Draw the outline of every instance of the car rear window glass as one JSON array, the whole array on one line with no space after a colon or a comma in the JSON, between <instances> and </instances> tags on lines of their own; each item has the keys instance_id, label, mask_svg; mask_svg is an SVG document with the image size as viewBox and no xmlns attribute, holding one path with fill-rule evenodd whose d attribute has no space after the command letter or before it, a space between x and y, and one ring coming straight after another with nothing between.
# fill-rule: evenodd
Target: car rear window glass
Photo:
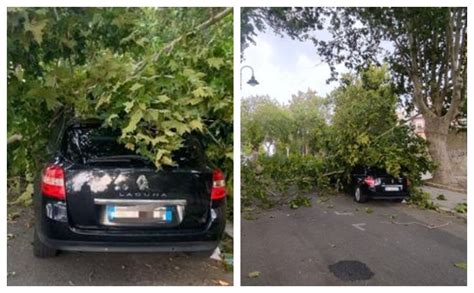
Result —
<instances>
[{"instance_id":1,"label":"car rear window glass","mask_svg":"<svg viewBox=\"0 0 474 293\"><path fill-rule=\"evenodd\" d=\"M125 147L117 142L117 139L120 134L119 132L108 128L84 127L75 127L69 129L66 134L66 153L68 157L75 161L86 160L107 156L133 155L134 152L125 148Z\"/></svg>"},{"instance_id":2,"label":"car rear window glass","mask_svg":"<svg viewBox=\"0 0 474 293\"><path fill-rule=\"evenodd\" d=\"M113 130L109 128L92 127L88 127L78 127L70 128L66 133L65 141L66 149L66 154L72 161L86 161L91 159L95 159L103 157L116 156L121 156L138 155L133 151L128 149L117 141L121 131ZM192 166L204 163L204 155L202 147L199 140L194 135L188 135L183 142L183 147L172 153L172 160L180 167L187 166Z\"/></svg>"}]
</instances>

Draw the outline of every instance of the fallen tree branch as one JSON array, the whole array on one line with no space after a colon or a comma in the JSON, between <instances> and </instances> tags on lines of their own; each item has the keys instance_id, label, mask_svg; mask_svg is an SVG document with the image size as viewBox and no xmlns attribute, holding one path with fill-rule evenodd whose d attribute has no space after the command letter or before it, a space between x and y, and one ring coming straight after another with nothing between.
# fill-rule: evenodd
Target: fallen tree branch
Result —
<instances>
[{"instance_id":1,"label":"fallen tree branch","mask_svg":"<svg viewBox=\"0 0 474 293\"><path fill-rule=\"evenodd\" d=\"M321 177L324 177L337 174L341 174L344 173L344 170L336 170L338 171L333 171L326 173L322 174Z\"/></svg>"},{"instance_id":2,"label":"fallen tree branch","mask_svg":"<svg viewBox=\"0 0 474 293\"><path fill-rule=\"evenodd\" d=\"M169 53L174 47L178 43L187 37L199 30L203 30L213 25L221 20L228 15L232 13L232 8L226 8L217 14L212 16L211 18L195 27L190 31L176 38L170 42L165 46L158 52L153 55L151 59L152 62L156 62L163 53ZM138 64L136 69L134 75L144 69L148 62L147 60L144 60Z\"/></svg>"},{"instance_id":3,"label":"fallen tree branch","mask_svg":"<svg viewBox=\"0 0 474 293\"><path fill-rule=\"evenodd\" d=\"M414 224L422 226L428 229L435 229L444 227L448 226L451 222L450 220L449 222L439 225L434 225L430 224L428 225L418 222L407 222L403 223L394 221L386 222L388 221L382 221L381 223L393 224L400 225L406 225L404 226L410 225L414 225Z\"/></svg>"}]
</instances>

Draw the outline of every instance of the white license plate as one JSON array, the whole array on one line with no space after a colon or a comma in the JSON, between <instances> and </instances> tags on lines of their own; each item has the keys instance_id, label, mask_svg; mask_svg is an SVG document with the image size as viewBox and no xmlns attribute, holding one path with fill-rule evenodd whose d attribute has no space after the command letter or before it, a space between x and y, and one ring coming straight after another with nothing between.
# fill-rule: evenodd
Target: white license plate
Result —
<instances>
[{"instance_id":1,"label":"white license plate","mask_svg":"<svg viewBox=\"0 0 474 293\"><path fill-rule=\"evenodd\" d=\"M385 189L385 191L400 191L400 187L398 186L386 186Z\"/></svg>"},{"instance_id":2,"label":"white license plate","mask_svg":"<svg viewBox=\"0 0 474 293\"><path fill-rule=\"evenodd\" d=\"M152 219L160 221L168 222L172 222L172 213L171 208L167 207L157 207L153 209L147 209L142 206L127 206L107 205L106 210L107 216L110 221L117 219Z\"/></svg>"}]
</instances>

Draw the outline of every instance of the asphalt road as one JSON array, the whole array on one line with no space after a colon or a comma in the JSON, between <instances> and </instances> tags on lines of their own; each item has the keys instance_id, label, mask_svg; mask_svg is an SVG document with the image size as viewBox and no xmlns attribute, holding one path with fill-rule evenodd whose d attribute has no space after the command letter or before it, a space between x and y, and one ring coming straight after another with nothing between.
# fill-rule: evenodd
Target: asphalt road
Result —
<instances>
[{"instance_id":1,"label":"asphalt road","mask_svg":"<svg viewBox=\"0 0 474 293\"><path fill-rule=\"evenodd\" d=\"M322 203L317 203L317 196L312 197L312 207L302 207L295 209L284 207L277 209L251 212L256 219L242 221L241 259L242 285L421 285L467 285L467 271L454 265L467 262L467 225L465 220L454 216L385 201L373 201L363 204L357 204L347 195L337 195Z\"/></svg>"},{"instance_id":2,"label":"asphalt road","mask_svg":"<svg viewBox=\"0 0 474 293\"><path fill-rule=\"evenodd\" d=\"M7 241L8 250L7 261L8 274L7 281L8 286L25 285L147 285L219 285L232 284L232 272L226 272L222 263L205 257L184 254L126 253L82 253L64 252L55 258L45 259L38 259L33 256L32 249L33 227L32 229L33 218L30 209L23 209L19 218L8 224L8 233L11 239ZM9 213L13 212L9 208Z\"/></svg>"}]
</instances>

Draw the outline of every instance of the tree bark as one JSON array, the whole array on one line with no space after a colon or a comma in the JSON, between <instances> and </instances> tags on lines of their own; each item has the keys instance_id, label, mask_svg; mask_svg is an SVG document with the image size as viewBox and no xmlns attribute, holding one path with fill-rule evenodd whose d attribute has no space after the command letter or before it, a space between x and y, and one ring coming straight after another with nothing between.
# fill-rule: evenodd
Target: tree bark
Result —
<instances>
[{"instance_id":1,"label":"tree bark","mask_svg":"<svg viewBox=\"0 0 474 293\"><path fill-rule=\"evenodd\" d=\"M429 152L432 158L437 164L437 168L433 175L433 181L440 184L447 185L451 185L456 183L452 174L452 166L447 147L447 142L449 126L449 121L446 120L440 117L434 117L430 118L425 118L425 132L429 145Z\"/></svg>"}]
</instances>

